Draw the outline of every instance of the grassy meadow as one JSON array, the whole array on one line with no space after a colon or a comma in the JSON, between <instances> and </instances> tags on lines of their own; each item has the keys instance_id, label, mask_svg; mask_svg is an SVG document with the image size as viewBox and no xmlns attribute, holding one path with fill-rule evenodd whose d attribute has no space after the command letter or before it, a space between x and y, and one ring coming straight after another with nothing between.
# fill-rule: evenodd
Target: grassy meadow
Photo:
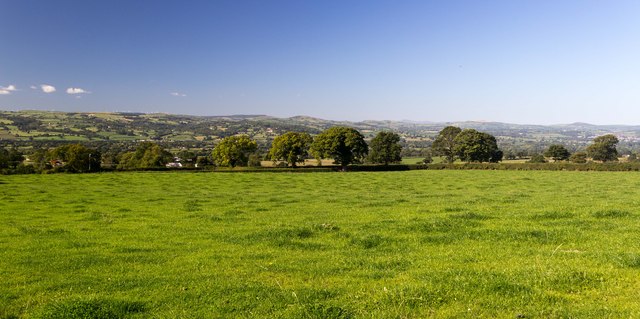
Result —
<instances>
[{"instance_id":1,"label":"grassy meadow","mask_svg":"<svg viewBox=\"0 0 640 319\"><path fill-rule=\"evenodd\" d=\"M422 171L399 172L325 173L205 173L159 172L0 176L0 318L499 318L639 318L640 314L640 173L608 172L488 171Z\"/></svg>"}]
</instances>

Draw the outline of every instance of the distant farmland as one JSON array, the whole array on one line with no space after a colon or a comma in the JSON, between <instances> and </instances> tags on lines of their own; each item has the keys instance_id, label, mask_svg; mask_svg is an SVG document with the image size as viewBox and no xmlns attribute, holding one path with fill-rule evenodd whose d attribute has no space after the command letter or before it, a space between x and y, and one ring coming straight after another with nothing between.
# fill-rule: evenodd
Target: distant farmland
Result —
<instances>
[{"instance_id":1,"label":"distant farmland","mask_svg":"<svg viewBox=\"0 0 640 319\"><path fill-rule=\"evenodd\" d=\"M0 146L7 147L17 146L27 149L31 147L53 146L75 142L97 145L119 143L135 143L143 140L161 142L172 148L212 148L222 138L237 134L245 134L257 141L261 148L268 149L273 138L290 131L307 132L313 135L333 126L348 126L358 129L368 140L380 131L393 131L400 135L407 156L422 156L440 130L449 125L475 129L495 135L502 151L515 153L538 154L552 144L563 144L572 152L583 149L597 136L613 133L620 138L619 150L623 154L640 150L640 126L608 125L593 125L582 123L546 126L542 125L526 125L492 122L475 122L423 123L407 121L364 121L360 122L334 121L304 116L281 118L264 115L199 116L157 113L99 113L32 111L0 111Z\"/></svg>"},{"instance_id":2,"label":"distant farmland","mask_svg":"<svg viewBox=\"0 0 640 319\"><path fill-rule=\"evenodd\" d=\"M166 172L0 176L0 318L67 318L72 317L137 318L507 318L640 318L640 195L640 173L605 172L425 171L362 173L200 173Z\"/></svg>"}]
</instances>

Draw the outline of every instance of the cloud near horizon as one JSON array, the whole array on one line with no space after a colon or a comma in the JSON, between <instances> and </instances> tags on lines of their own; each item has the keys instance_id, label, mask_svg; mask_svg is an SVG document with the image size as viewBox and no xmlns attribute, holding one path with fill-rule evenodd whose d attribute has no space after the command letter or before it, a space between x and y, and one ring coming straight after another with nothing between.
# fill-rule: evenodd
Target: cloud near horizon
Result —
<instances>
[{"instance_id":1,"label":"cloud near horizon","mask_svg":"<svg viewBox=\"0 0 640 319\"><path fill-rule=\"evenodd\" d=\"M56 92L56 88L53 86L45 84L43 84L39 86L41 87L41 88L44 93L51 93Z\"/></svg>"},{"instance_id":2,"label":"cloud near horizon","mask_svg":"<svg viewBox=\"0 0 640 319\"><path fill-rule=\"evenodd\" d=\"M73 88L67 88L66 93L69 94L87 94L92 93L81 88L75 88L71 87Z\"/></svg>"},{"instance_id":3,"label":"cloud near horizon","mask_svg":"<svg viewBox=\"0 0 640 319\"><path fill-rule=\"evenodd\" d=\"M187 95L183 93L175 92L171 92L170 95L178 97L186 97Z\"/></svg>"},{"instance_id":4,"label":"cloud near horizon","mask_svg":"<svg viewBox=\"0 0 640 319\"><path fill-rule=\"evenodd\" d=\"M17 88L14 86L16 85L10 85L6 87L4 87L0 86L0 95L8 95L15 91L17 91Z\"/></svg>"}]
</instances>

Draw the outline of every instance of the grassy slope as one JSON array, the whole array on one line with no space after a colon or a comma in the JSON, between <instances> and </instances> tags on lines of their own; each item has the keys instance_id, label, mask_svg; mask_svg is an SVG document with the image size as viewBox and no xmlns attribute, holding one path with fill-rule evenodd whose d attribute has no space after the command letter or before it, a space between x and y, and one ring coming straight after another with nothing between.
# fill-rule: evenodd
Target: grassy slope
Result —
<instances>
[{"instance_id":1,"label":"grassy slope","mask_svg":"<svg viewBox=\"0 0 640 319\"><path fill-rule=\"evenodd\" d=\"M276 174L272 173L118 173L87 175L0 176L0 317L70 317L71 313L93 315L172 318L207 317L359 318L436 317L559 317L640 317L640 286L639 197L640 176L636 173L473 171L413 171L409 172Z\"/></svg>"}]
</instances>

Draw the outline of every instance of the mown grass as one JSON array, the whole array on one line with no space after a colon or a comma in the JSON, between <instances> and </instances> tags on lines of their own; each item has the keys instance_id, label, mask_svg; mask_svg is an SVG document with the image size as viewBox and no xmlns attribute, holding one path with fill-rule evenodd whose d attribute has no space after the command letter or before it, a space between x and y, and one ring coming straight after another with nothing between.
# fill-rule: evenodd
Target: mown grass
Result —
<instances>
[{"instance_id":1,"label":"mown grass","mask_svg":"<svg viewBox=\"0 0 640 319\"><path fill-rule=\"evenodd\" d=\"M640 174L633 172L410 171L365 173L195 173L165 172L0 176L0 318L464 318L640 318L640 210Z\"/></svg>"}]
</instances>

